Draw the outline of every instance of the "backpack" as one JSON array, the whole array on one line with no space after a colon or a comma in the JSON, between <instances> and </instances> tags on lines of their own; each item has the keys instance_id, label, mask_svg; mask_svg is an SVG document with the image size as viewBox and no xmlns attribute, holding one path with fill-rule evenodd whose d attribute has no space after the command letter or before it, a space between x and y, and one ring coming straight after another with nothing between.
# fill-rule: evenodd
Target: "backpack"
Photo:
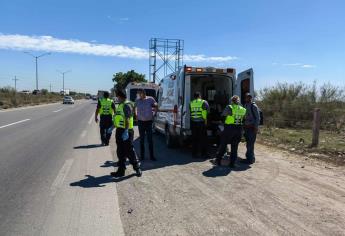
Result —
<instances>
[{"instance_id":1,"label":"backpack","mask_svg":"<svg viewBox=\"0 0 345 236\"><path fill-rule=\"evenodd\" d=\"M260 120L260 121L259 125L263 125L264 123L264 118L262 110L258 107L257 107L259 112ZM255 102L251 103L251 111L255 119L257 119L256 114L254 112L253 108L253 104L256 104L254 103Z\"/></svg>"}]
</instances>

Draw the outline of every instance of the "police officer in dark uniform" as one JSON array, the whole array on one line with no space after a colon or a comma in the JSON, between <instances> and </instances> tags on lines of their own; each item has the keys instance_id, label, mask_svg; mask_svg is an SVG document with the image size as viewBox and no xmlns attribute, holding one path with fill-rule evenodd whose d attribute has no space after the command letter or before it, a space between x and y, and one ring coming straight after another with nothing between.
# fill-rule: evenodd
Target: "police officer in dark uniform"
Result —
<instances>
[{"instance_id":1,"label":"police officer in dark uniform","mask_svg":"<svg viewBox=\"0 0 345 236\"><path fill-rule=\"evenodd\" d=\"M109 98L109 92L104 92L103 97L98 102L95 114L95 121L97 124L98 120L98 114L100 114L100 133L102 145L106 145L107 146L109 145L109 141L112 133L112 119L115 112L115 106L114 102L110 99Z\"/></svg>"},{"instance_id":2,"label":"police officer in dark uniform","mask_svg":"<svg viewBox=\"0 0 345 236\"><path fill-rule=\"evenodd\" d=\"M136 174L139 178L142 174L140 167L140 163L139 161L133 145L134 132L133 127L134 127L133 112L133 108L130 101L126 101L126 93L121 90L117 90L116 95L120 103L117 108L113 120L116 130L116 141L117 149L118 165L118 169L116 172L112 172L111 175L115 177L123 177L125 174L126 164L126 159L128 158L133 167L136 172Z\"/></svg>"},{"instance_id":3,"label":"police officer in dark uniform","mask_svg":"<svg viewBox=\"0 0 345 236\"><path fill-rule=\"evenodd\" d=\"M194 96L194 100L191 101L190 106L191 129L192 133L192 154L193 158L197 158L197 157L199 150L201 150L201 154L203 158L207 158L207 133L206 129L207 123L207 116L209 108L208 102L202 99L201 100L201 96L200 92L195 92Z\"/></svg>"},{"instance_id":4,"label":"police officer in dark uniform","mask_svg":"<svg viewBox=\"0 0 345 236\"><path fill-rule=\"evenodd\" d=\"M239 97L235 95L231 99L231 104L226 107L222 114L223 118L225 116L224 129L221 135L221 141L216 158L216 164L221 166L221 160L226 150L227 144L231 144L230 167L232 168L236 167L235 164L237 157L238 146L241 140L243 127L243 121L246 113L246 109L241 105Z\"/></svg>"}]
</instances>

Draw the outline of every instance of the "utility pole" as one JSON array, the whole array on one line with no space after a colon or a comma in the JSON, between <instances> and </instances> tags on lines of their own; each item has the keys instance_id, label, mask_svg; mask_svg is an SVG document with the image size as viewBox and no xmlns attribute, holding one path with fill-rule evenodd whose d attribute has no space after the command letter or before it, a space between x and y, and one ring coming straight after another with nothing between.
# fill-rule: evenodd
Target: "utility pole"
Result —
<instances>
[{"instance_id":1,"label":"utility pole","mask_svg":"<svg viewBox=\"0 0 345 236\"><path fill-rule=\"evenodd\" d=\"M64 82L65 74L71 72L71 70L70 70L63 72L62 72L58 70L59 73L62 74L63 84L62 88L63 92L63 95L65 95L65 87Z\"/></svg>"},{"instance_id":2,"label":"utility pole","mask_svg":"<svg viewBox=\"0 0 345 236\"><path fill-rule=\"evenodd\" d=\"M14 86L16 92L17 90L17 81L20 79L17 79L16 75L14 79L11 80L14 80Z\"/></svg>"},{"instance_id":3,"label":"utility pole","mask_svg":"<svg viewBox=\"0 0 345 236\"><path fill-rule=\"evenodd\" d=\"M317 147L319 143L319 136L321 120L320 119L320 110L319 108L315 108L314 111L313 119L312 136L312 142L311 147Z\"/></svg>"},{"instance_id":4,"label":"utility pole","mask_svg":"<svg viewBox=\"0 0 345 236\"><path fill-rule=\"evenodd\" d=\"M51 55L51 53L45 53L38 56L36 56L28 52L23 52L35 58L36 70L36 90L38 90L38 58L48 55Z\"/></svg>"},{"instance_id":5,"label":"utility pole","mask_svg":"<svg viewBox=\"0 0 345 236\"><path fill-rule=\"evenodd\" d=\"M52 91L52 86L50 82L50 94Z\"/></svg>"}]
</instances>

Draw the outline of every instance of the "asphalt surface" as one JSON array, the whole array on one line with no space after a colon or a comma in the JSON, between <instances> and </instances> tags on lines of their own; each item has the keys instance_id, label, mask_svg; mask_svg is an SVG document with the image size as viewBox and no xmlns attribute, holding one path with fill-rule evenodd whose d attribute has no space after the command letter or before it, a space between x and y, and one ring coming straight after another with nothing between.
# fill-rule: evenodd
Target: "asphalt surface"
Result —
<instances>
[{"instance_id":1,"label":"asphalt surface","mask_svg":"<svg viewBox=\"0 0 345 236\"><path fill-rule=\"evenodd\" d=\"M83 100L85 101L77 101L75 105L54 104L28 108L5 111L0 111L0 235L122 235L123 233L118 211L115 185L103 187L93 181L92 176L104 176L103 181L112 181L108 174L110 170L101 167L102 163L112 157L108 147L100 147L98 128L94 121L95 102ZM95 185L100 188L91 188Z\"/></svg>"}]
</instances>

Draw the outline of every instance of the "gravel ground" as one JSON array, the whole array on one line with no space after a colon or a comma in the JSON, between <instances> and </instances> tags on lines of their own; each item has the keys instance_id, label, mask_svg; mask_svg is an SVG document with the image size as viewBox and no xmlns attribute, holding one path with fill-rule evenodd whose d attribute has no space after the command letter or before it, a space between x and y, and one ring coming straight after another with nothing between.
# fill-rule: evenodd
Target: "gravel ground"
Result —
<instances>
[{"instance_id":1,"label":"gravel ground","mask_svg":"<svg viewBox=\"0 0 345 236\"><path fill-rule=\"evenodd\" d=\"M258 145L256 149L257 162L253 166L241 165L233 171L226 167L215 167L207 160L196 160L191 158L190 149L169 149L165 147L163 136L156 135L154 139L158 162L152 162L147 160L143 162L143 176L140 178L134 177L132 167L127 168L127 176L116 181L122 221L126 235L260 235L345 235L345 169L311 159L295 156L286 152ZM241 158L245 147L241 144L240 151ZM115 160L109 160L108 167Z\"/></svg>"}]
</instances>

